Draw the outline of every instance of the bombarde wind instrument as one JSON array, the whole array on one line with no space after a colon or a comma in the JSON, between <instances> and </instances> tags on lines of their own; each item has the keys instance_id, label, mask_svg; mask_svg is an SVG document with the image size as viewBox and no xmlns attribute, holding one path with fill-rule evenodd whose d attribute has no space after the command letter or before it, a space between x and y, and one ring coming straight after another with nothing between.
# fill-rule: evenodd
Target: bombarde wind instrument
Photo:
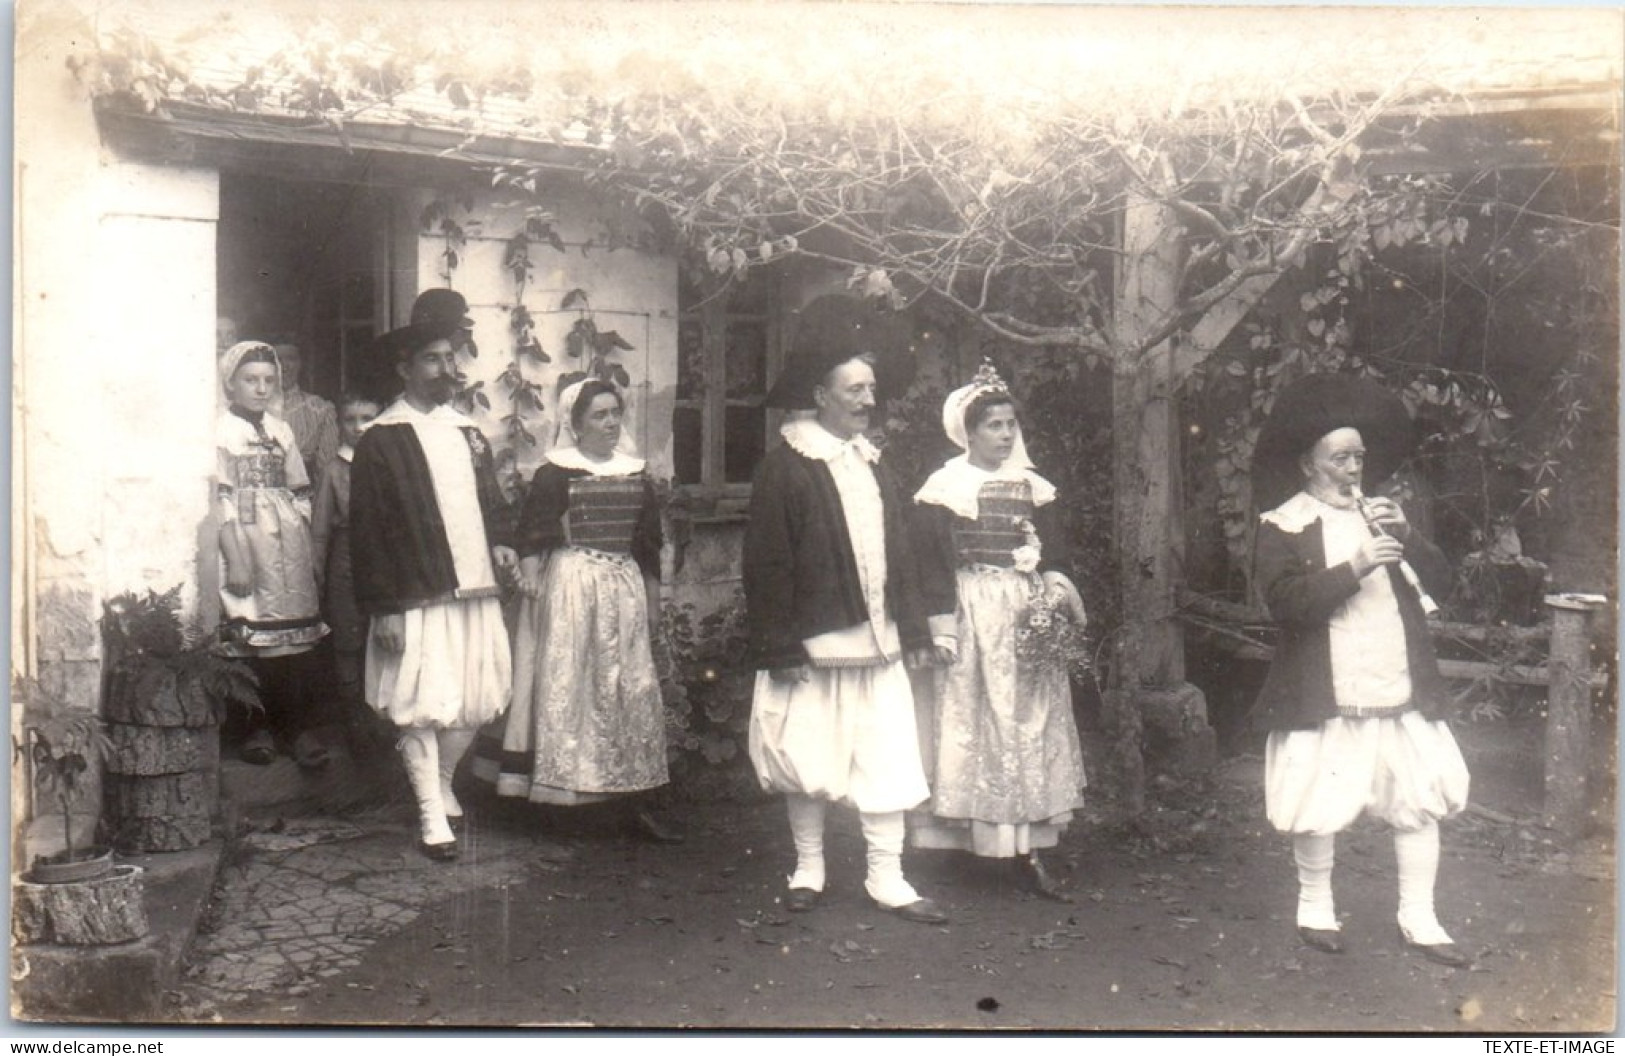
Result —
<instances>
[{"instance_id":1,"label":"bombarde wind instrument","mask_svg":"<svg viewBox=\"0 0 1625 1056\"><path fill-rule=\"evenodd\" d=\"M1352 498L1373 536L1387 537L1391 534L1377 521L1375 512L1370 503L1357 485L1348 485L1343 492ZM1398 565L1399 572L1405 580L1417 593L1422 609L1427 616L1435 615L1440 609L1425 589L1413 568L1402 558Z\"/></svg>"}]
</instances>

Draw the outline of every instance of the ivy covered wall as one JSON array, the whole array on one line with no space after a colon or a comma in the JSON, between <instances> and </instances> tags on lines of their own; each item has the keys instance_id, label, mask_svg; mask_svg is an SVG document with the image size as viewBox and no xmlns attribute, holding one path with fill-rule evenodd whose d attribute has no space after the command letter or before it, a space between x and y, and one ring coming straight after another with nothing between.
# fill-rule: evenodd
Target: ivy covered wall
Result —
<instances>
[{"instance_id":1,"label":"ivy covered wall","mask_svg":"<svg viewBox=\"0 0 1625 1056\"><path fill-rule=\"evenodd\" d=\"M562 377L593 369L594 354L601 353L600 369L622 369L615 377L628 391L626 431L657 480L672 476L671 415L676 383L677 259L636 245L612 245L607 233L616 223L615 211L587 189L561 182L521 201L504 189L451 193L427 188L418 193L417 290L450 285L468 299L479 356L465 360L467 376L463 406L492 439L510 484L529 479L552 444L558 421L557 395ZM572 336L585 320L600 340L597 346ZM539 225L526 223L545 212L547 218Z\"/></svg>"}]
</instances>

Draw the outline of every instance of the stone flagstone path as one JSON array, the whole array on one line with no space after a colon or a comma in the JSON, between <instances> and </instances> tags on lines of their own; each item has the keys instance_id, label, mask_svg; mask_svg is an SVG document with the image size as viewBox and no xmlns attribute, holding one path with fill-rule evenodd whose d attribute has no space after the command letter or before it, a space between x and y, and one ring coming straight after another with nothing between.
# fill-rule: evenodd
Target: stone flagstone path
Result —
<instances>
[{"instance_id":1,"label":"stone flagstone path","mask_svg":"<svg viewBox=\"0 0 1625 1056\"><path fill-rule=\"evenodd\" d=\"M271 991L299 994L301 982L333 977L356 966L369 945L414 921L434 901L473 887L503 887L537 871L557 871L570 852L553 843L517 833L470 830L463 838L463 857L450 866L425 859L415 848L415 831L398 820L369 821L365 828L347 821L312 818L287 820L270 830L240 836L222 870L215 896L189 959L179 1005L200 1008L225 1006Z\"/></svg>"}]
</instances>

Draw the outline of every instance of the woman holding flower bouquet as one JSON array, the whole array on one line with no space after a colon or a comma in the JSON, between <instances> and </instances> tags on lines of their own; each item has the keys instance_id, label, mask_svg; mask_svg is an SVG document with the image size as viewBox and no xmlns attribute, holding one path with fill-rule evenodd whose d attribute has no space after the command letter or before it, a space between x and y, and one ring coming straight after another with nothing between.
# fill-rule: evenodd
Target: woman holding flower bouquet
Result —
<instances>
[{"instance_id":1,"label":"woman holding flower bouquet","mask_svg":"<svg viewBox=\"0 0 1625 1056\"><path fill-rule=\"evenodd\" d=\"M1039 894L1067 901L1042 864L1038 850L1054 846L1080 800L1085 781L1080 743L1072 706L1069 675L1086 655L1081 638L1086 618L1078 591L1063 572L1060 531L1046 529L1054 510L1055 487L1034 471L1025 451L1013 397L990 363L984 362L972 382L948 395L942 418L948 438L964 452L934 472L915 496L916 540L933 641L945 665L930 669L931 692L918 694L918 724L932 799L911 818L910 839L914 847L968 850L980 857L1015 859Z\"/></svg>"}]
</instances>

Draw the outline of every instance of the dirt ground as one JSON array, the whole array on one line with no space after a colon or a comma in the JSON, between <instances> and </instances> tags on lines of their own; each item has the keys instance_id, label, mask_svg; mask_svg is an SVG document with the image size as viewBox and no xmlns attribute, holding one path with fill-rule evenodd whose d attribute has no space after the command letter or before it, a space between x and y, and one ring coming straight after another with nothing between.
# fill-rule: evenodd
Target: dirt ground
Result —
<instances>
[{"instance_id":1,"label":"dirt ground","mask_svg":"<svg viewBox=\"0 0 1625 1056\"><path fill-rule=\"evenodd\" d=\"M1441 920L1478 961L1469 972L1437 966L1402 948L1397 937L1392 841L1381 826L1361 824L1339 839L1335 885L1349 950L1333 957L1301 947L1294 934L1295 883L1289 845L1262 822L1261 756L1232 753L1210 778L1156 786L1154 808L1134 826L1086 811L1049 859L1076 901L1068 906L1034 897L999 864L950 853L909 852L910 880L953 914L946 927L906 923L872 908L862 893L862 845L854 816L832 812L829 892L815 912L789 915L779 900L793 859L781 802L774 798L673 806L689 833L685 845L661 846L559 820L532 808L476 802L465 844L453 888L408 925L377 937L351 967L325 978L310 974L231 1002L191 1000L186 1018L238 1024L359 1024L409 1027L550 1025L630 1028L960 1030L1576 1033L1616 1029L1615 845L1611 832L1562 848L1533 823L1540 785L1539 726L1498 723L1466 726L1459 733L1474 776L1474 810L1445 824L1438 901ZM484 876L479 849L517 839L542 847L519 876ZM409 823L383 839L409 840Z\"/></svg>"}]
</instances>

